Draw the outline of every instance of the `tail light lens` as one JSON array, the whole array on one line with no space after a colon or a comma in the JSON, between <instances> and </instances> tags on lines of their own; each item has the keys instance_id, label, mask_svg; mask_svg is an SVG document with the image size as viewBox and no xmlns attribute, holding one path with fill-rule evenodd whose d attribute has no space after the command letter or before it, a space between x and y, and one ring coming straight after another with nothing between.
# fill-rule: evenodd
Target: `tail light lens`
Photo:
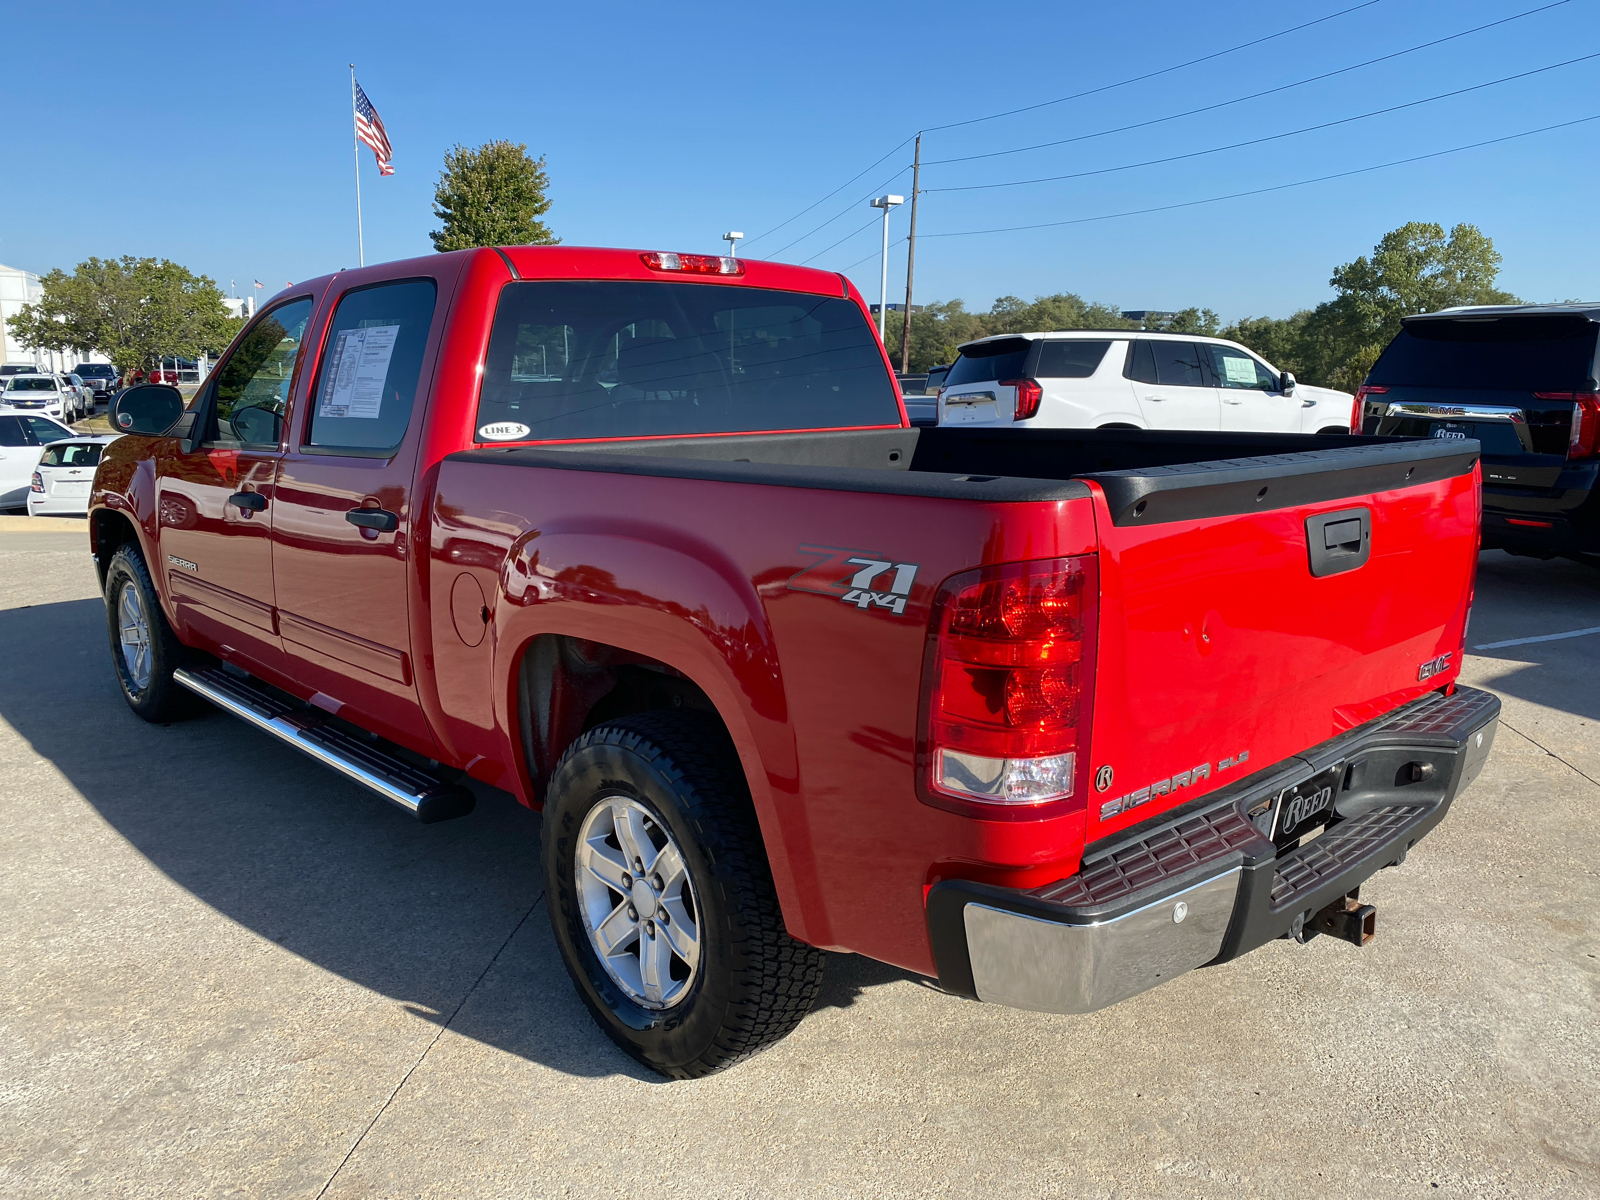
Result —
<instances>
[{"instance_id":1,"label":"tail light lens","mask_svg":"<svg viewBox=\"0 0 1600 1200\"><path fill-rule=\"evenodd\" d=\"M30 490L34 493L44 493L45 489L41 475L37 470L32 475Z\"/></svg>"},{"instance_id":2,"label":"tail light lens","mask_svg":"<svg viewBox=\"0 0 1600 1200\"><path fill-rule=\"evenodd\" d=\"M918 793L926 803L983 819L1028 820L1060 815L1084 807L1094 672L1098 584L1096 559L1089 556L991 566L953 576L942 585L935 603L924 670L922 735L918 749Z\"/></svg>"},{"instance_id":3,"label":"tail light lens","mask_svg":"<svg viewBox=\"0 0 1600 1200\"><path fill-rule=\"evenodd\" d=\"M1365 403L1368 397L1384 395L1389 391L1389 387L1378 387L1362 385L1354 397L1351 422L1351 433L1360 434L1363 430Z\"/></svg>"},{"instance_id":4,"label":"tail light lens","mask_svg":"<svg viewBox=\"0 0 1600 1200\"><path fill-rule=\"evenodd\" d=\"M1030 379L1000 380L1000 386L1015 387L1015 400L1014 419L1019 421L1032 418L1037 415L1042 399L1042 387L1037 381Z\"/></svg>"},{"instance_id":5,"label":"tail light lens","mask_svg":"<svg viewBox=\"0 0 1600 1200\"><path fill-rule=\"evenodd\" d=\"M1571 459L1587 458L1600 454L1600 394L1584 392L1536 392L1534 397L1545 400L1571 400L1574 404L1567 457Z\"/></svg>"}]
</instances>

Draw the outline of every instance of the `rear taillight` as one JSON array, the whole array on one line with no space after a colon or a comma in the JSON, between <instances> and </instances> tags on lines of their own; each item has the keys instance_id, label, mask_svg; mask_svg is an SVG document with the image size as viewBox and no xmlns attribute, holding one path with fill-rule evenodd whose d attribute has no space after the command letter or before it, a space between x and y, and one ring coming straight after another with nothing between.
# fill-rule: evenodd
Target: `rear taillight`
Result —
<instances>
[{"instance_id":1,"label":"rear taillight","mask_svg":"<svg viewBox=\"0 0 1600 1200\"><path fill-rule=\"evenodd\" d=\"M641 255L642 260L650 269L691 274L740 276L744 274L744 266L742 261L734 257L664 252L649 252Z\"/></svg>"},{"instance_id":2,"label":"rear taillight","mask_svg":"<svg viewBox=\"0 0 1600 1200\"><path fill-rule=\"evenodd\" d=\"M1567 455L1569 459L1587 458L1600 454L1600 394L1588 392L1534 392L1535 397L1544 400L1571 400L1574 405Z\"/></svg>"},{"instance_id":3,"label":"rear taillight","mask_svg":"<svg viewBox=\"0 0 1600 1200\"><path fill-rule=\"evenodd\" d=\"M1031 418L1037 415L1042 399L1042 388L1039 383L1031 379L1000 380L1000 386L1015 387L1015 398L1014 419L1019 421Z\"/></svg>"},{"instance_id":4,"label":"rear taillight","mask_svg":"<svg viewBox=\"0 0 1600 1200\"><path fill-rule=\"evenodd\" d=\"M1389 387L1376 387L1363 384L1354 397L1351 421L1351 433L1360 434L1363 429L1363 421L1365 413L1365 402L1369 396L1381 396L1389 391Z\"/></svg>"},{"instance_id":5,"label":"rear taillight","mask_svg":"<svg viewBox=\"0 0 1600 1200\"><path fill-rule=\"evenodd\" d=\"M33 472L31 483L31 491L35 493L44 493L45 489L40 472Z\"/></svg>"},{"instance_id":6,"label":"rear taillight","mask_svg":"<svg viewBox=\"0 0 1600 1200\"><path fill-rule=\"evenodd\" d=\"M922 736L918 757L918 793L926 802L982 819L1037 819L1083 808L1092 705L1098 586L1096 559L1087 556L991 566L953 576L942 585L935 602L924 671Z\"/></svg>"}]
</instances>

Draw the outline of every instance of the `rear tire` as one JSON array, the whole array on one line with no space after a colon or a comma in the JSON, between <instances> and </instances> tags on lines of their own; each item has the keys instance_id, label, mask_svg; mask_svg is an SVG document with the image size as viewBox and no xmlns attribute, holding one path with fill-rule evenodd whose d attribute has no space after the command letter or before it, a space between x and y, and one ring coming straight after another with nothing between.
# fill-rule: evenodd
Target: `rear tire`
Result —
<instances>
[{"instance_id":1,"label":"rear tire","mask_svg":"<svg viewBox=\"0 0 1600 1200\"><path fill-rule=\"evenodd\" d=\"M740 762L726 731L711 714L677 710L634 715L600 725L573 742L553 772L544 811L542 852L547 903L556 942L579 993L603 1031L626 1053L661 1075L681 1079L705 1076L751 1056L792 1032L808 1012L821 985L824 953L787 936Z\"/></svg>"},{"instance_id":2,"label":"rear tire","mask_svg":"<svg viewBox=\"0 0 1600 1200\"><path fill-rule=\"evenodd\" d=\"M120 687L130 708L145 721L161 724L201 710L200 699L172 679L172 672L187 661L190 653L178 640L160 607L159 599L144 560L136 547L125 544L114 553L106 570L105 596L111 652Z\"/></svg>"}]
</instances>

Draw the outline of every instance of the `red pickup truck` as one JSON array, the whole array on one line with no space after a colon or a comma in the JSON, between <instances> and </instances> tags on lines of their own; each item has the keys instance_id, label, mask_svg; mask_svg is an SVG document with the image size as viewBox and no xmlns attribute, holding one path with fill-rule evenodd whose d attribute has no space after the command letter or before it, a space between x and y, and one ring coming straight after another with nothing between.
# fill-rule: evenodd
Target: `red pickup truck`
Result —
<instances>
[{"instance_id":1,"label":"red pickup truck","mask_svg":"<svg viewBox=\"0 0 1600 1200\"><path fill-rule=\"evenodd\" d=\"M857 952L933 977L950 993L1044 1012L1086 1013L1278 937L1370 939L1374 917L1357 888L1432 830L1490 752L1499 702L1457 683L1479 539L1478 445L1474 441L1108 430L912 429L861 296L842 275L752 260L616 250L511 247L458 252L330 275L286 290L252 320L187 407L170 387L134 387L119 398L89 513L116 671L129 705L147 720L172 720L197 696L262 728L430 822L469 813L476 779L543 811L542 868L556 941L579 991L605 1032L638 1060L671 1077L701 1075L761 1049L797 1025L817 994L825 950Z\"/></svg>"}]
</instances>

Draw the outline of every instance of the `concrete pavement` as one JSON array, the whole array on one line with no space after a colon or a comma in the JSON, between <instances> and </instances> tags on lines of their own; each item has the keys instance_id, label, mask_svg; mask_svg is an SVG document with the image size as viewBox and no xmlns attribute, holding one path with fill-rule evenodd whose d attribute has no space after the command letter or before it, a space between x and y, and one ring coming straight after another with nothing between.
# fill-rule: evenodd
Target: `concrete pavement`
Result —
<instances>
[{"instance_id":1,"label":"concrete pavement","mask_svg":"<svg viewBox=\"0 0 1600 1200\"><path fill-rule=\"evenodd\" d=\"M0 531L0 983L0 1196L310 1197L1215 1196L1600 1196L1600 840L1599 635L1476 652L1467 679L1506 698L1506 722L1486 772L1403 868L1381 874L1362 894L1379 906L1379 939L1364 952L1321 938L1305 948L1282 942L1089 1017L1048 1017L962 1002L901 971L849 956L832 956L822 1001L793 1037L753 1061L708 1080L669 1084L643 1072L598 1033L570 987L552 943L537 884L537 819L493 792L469 819L427 827L220 713L158 729L124 708L107 661L105 621L82 534ZM1470 644L1600 626L1600 570L1484 555Z\"/></svg>"}]
</instances>

